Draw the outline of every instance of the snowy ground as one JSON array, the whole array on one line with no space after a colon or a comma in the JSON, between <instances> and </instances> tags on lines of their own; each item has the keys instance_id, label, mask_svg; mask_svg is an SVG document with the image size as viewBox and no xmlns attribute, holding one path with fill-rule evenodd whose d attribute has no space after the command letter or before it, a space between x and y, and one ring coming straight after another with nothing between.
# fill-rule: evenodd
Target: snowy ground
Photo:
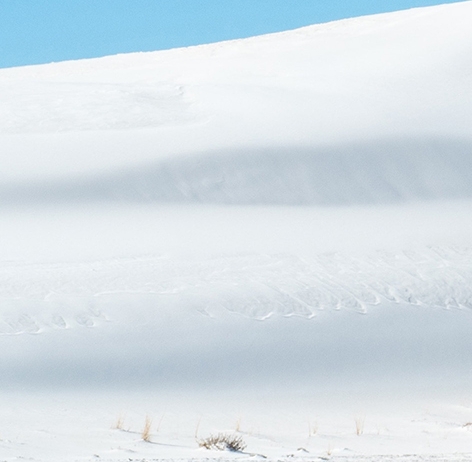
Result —
<instances>
[{"instance_id":1,"label":"snowy ground","mask_svg":"<svg viewBox=\"0 0 472 462\"><path fill-rule=\"evenodd\" d=\"M472 1L336 22L273 35L192 48L0 70L0 461L31 460L37 462L177 460L299 460L436 462L472 460L472 135L472 31ZM242 454L199 449L199 439L222 432L240 435L248 446ZM141 437L146 418L152 420L148 443Z\"/></svg>"}]
</instances>

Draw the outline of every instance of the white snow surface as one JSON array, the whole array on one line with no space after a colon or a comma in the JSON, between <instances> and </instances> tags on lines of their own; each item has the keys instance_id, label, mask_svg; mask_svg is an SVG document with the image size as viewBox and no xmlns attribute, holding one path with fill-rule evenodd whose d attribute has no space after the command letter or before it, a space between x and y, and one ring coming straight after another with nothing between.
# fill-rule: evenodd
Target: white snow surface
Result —
<instances>
[{"instance_id":1,"label":"white snow surface","mask_svg":"<svg viewBox=\"0 0 472 462\"><path fill-rule=\"evenodd\" d=\"M0 461L184 461L254 459L356 462L472 461L472 27L472 1L458 3L334 22L265 36L189 48L0 70ZM217 433L236 433L248 444L242 453L210 451L198 447L198 440ZM149 443L141 438L146 415L152 420Z\"/></svg>"}]
</instances>

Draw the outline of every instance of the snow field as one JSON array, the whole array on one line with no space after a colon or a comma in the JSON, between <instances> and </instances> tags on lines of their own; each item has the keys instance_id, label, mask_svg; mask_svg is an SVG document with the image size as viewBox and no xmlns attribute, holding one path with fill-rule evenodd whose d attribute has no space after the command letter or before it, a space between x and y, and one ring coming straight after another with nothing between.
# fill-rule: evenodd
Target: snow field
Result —
<instances>
[{"instance_id":1,"label":"snow field","mask_svg":"<svg viewBox=\"0 0 472 462\"><path fill-rule=\"evenodd\" d=\"M453 4L331 23L273 35L192 48L0 70L0 461L27 459L35 462L241 459L365 461L471 461L472 243L471 33L472 1ZM246 453L218 453L199 449L196 439L220 432L238 432L248 444ZM146 416L152 418L149 443L141 438ZM113 428L122 416L122 429Z\"/></svg>"},{"instance_id":2,"label":"snow field","mask_svg":"<svg viewBox=\"0 0 472 462\"><path fill-rule=\"evenodd\" d=\"M344 401L334 394L337 401L329 410L316 404L316 399L304 399L303 405L292 398L288 401L280 396L266 394L257 399L249 393L243 403L238 401L237 394L231 396L231 402L219 398L217 394L208 397L194 395L191 403L185 398L178 401L164 394L138 393L134 390L127 395L110 393L106 394L50 393L35 395L3 394L2 405L4 419L8 419L9 425L3 430L0 445L3 460L14 460L18 455L40 461L81 460L89 461L98 459L110 461L141 460L252 460L267 457L273 460L322 460L328 458L336 460L429 460L469 460L470 430L466 421L470 416L470 409L465 406L402 408L390 413L395 405L375 407L377 403L364 407L364 412L346 407ZM248 445L244 453L209 451L199 448L197 440L219 431L240 435ZM149 443L142 440L142 433L147 416L152 420ZM363 432L356 435L356 418L363 422ZM117 420L122 419L121 428L116 428ZM268 406L278 403L267 413ZM393 451L401 455L388 456Z\"/></svg>"}]
</instances>

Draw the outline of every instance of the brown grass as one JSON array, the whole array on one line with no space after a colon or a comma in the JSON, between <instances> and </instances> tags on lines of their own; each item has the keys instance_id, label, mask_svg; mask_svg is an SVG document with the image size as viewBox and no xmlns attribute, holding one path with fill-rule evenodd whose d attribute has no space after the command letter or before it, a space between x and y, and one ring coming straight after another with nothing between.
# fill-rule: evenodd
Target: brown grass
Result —
<instances>
[{"instance_id":1,"label":"brown grass","mask_svg":"<svg viewBox=\"0 0 472 462\"><path fill-rule=\"evenodd\" d=\"M112 428L115 429L119 430L123 430L124 424L124 419L123 415L120 414L117 419L115 423Z\"/></svg>"},{"instance_id":2,"label":"brown grass","mask_svg":"<svg viewBox=\"0 0 472 462\"><path fill-rule=\"evenodd\" d=\"M146 416L144 426L141 435L142 439L147 442L150 442L150 434L152 423L152 419L148 416Z\"/></svg>"}]
</instances>

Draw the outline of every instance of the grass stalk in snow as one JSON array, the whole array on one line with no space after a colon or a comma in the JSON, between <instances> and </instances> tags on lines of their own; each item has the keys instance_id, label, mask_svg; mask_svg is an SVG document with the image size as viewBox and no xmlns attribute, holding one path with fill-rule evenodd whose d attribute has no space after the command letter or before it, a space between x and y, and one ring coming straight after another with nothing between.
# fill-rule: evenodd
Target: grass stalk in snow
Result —
<instances>
[{"instance_id":1,"label":"grass stalk in snow","mask_svg":"<svg viewBox=\"0 0 472 462\"><path fill-rule=\"evenodd\" d=\"M361 436L363 433L364 432L365 416L358 416L354 418L356 419L355 420L356 434L357 436Z\"/></svg>"},{"instance_id":2,"label":"grass stalk in snow","mask_svg":"<svg viewBox=\"0 0 472 462\"><path fill-rule=\"evenodd\" d=\"M327 448L326 454L327 456L331 456L333 452L333 449L331 445L332 444L328 445L328 450Z\"/></svg>"},{"instance_id":3,"label":"grass stalk in snow","mask_svg":"<svg viewBox=\"0 0 472 462\"><path fill-rule=\"evenodd\" d=\"M122 414L120 414L117 419L115 423L112 428L115 429L119 430L123 430L124 422L124 418Z\"/></svg>"},{"instance_id":4,"label":"grass stalk in snow","mask_svg":"<svg viewBox=\"0 0 472 462\"><path fill-rule=\"evenodd\" d=\"M314 421L313 425L309 419L308 423L309 437L316 435L318 431L318 422Z\"/></svg>"},{"instance_id":5,"label":"grass stalk in snow","mask_svg":"<svg viewBox=\"0 0 472 462\"><path fill-rule=\"evenodd\" d=\"M198 433L200 425L202 419L201 415L198 420L196 425L195 432L194 436L197 441L198 439Z\"/></svg>"},{"instance_id":6,"label":"grass stalk in snow","mask_svg":"<svg viewBox=\"0 0 472 462\"><path fill-rule=\"evenodd\" d=\"M144 426L142 431L141 436L144 441L149 442L150 440L150 434L152 423L152 419L148 416L146 416Z\"/></svg>"},{"instance_id":7,"label":"grass stalk in snow","mask_svg":"<svg viewBox=\"0 0 472 462\"><path fill-rule=\"evenodd\" d=\"M241 428L241 417L239 417L236 422L235 429L236 432L240 432Z\"/></svg>"},{"instance_id":8,"label":"grass stalk in snow","mask_svg":"<svg viewBox=\"0 0 472 462\"><path fill-rule=\"evenodd\" d=\"M164 418L165 414L164 412L159 420L158 424L156 428L156 432L159 432L161 425L162 422Z\"/></svg>"}]
</instances>

